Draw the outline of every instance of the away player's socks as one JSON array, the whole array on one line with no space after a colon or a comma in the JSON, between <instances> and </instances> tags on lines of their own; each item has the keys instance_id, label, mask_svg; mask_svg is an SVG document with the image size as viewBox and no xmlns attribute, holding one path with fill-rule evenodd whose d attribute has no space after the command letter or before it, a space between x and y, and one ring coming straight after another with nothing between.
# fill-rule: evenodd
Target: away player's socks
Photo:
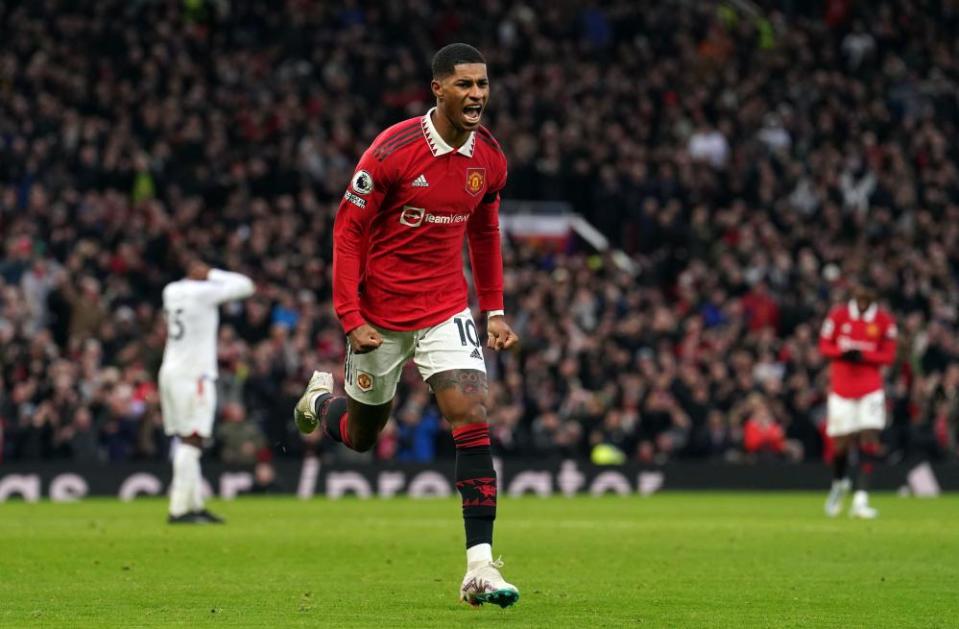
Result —
<instances>
[{"instance_id":1,"label":"away player's socks","mask_svg":"<svg viewBox=\"0 0 959 629\"><path fill-rule=\"evenodd\" d=\"M203 491L203 484L202 465L198 456L196 467L196 475L193 480L193 484L190 496L190 512L200 512L205 510Z\"/></svg>"},{"instance_id":2,"label":"away player's socks","mask_svg":"<svg viewBox=\"0 0 959 629\"><path fill-rule=\"evenodd\" d=\"M177 444L173 459L173 477L171 485L169 514L173 516L180 516L190 511L193 498L194 487L199 481L199 461L201 454L201 450L191 445L182 442Z\"/></svg>"},{"instance_id":3,"label":"away player's socks","mask_svg":"<svg viewBox=\"0 0 959 629\"><path fill-rule=\"evenodd\" d=\"M462 507L466 536L466 545L468 549L481 545L491 545L496 508L496 498L497 490L496 475L492 462L488 423L473 423L453 428L453 434L456 450L456 484L462 499ZM474 554L483 552L477 549Z\"/></svg>"},{"instance_id":4,"label":"away player's socks","mask_svg":"<svg viewBox=\"0 0 959 629\"><path fill-rule=\"evenodd\" d=\"M320 394L314 401L314 406L317 417L322 424L327 435L335 441L340 442L348 447L352 448L347 427L348 418L346 397L333 397L329 394Z\"/></svg>"}]
</instances>

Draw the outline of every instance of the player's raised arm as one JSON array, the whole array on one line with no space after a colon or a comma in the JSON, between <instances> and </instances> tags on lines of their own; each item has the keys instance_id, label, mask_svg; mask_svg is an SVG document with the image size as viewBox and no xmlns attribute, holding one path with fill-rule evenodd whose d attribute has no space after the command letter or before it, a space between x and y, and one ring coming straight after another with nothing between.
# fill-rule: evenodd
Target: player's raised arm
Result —
<instances>
[{"instance_id":1,"label":"player's raised arm","mask_svg":"<svg viewBox=\"0 0 959 629\"><path fill-rule=\"evenodd\" d=\"M360 312L359 289L364 267L366 233L390 186L384 165L368 150L362 157L340 204L334 221L333 240L333 296L334 308L344 330L347 334L366 322Z\"/></svg>"},{"instance_id":2,"label":"player's raised arm","mask_svg":"<svg viewBox=\"0 0 959 629\"><path fill-rule=\"evenodd\" d=\"M255 291L255 286L252 279L240 273L227 271L219 269L210 269L207 279L212 298L215 303L222 303L241 299L251 296Z\"/></svg>"}]
</instances>

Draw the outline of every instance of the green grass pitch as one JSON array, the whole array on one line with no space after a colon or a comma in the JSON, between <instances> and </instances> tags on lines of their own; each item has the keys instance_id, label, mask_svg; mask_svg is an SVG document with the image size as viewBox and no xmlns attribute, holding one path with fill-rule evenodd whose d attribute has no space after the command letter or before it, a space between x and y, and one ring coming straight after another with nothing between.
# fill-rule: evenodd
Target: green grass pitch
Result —
<instances>
[{"instance_id":1,"label":"green grass pitch","mask_svg":"<svg viewBox=\"0 0 959 629\"><path fill-rule=\"evenodd\" d=\"M0 504L0 627L249 627L422 628L767 627L959 627L959 496L924 501L881 494L873 500L883 515L876 521L827 520L821 513L823 494L665 493L648 498L502 499L493 553L503 555L505 577L519 587L522 597L515 608L469 608L455 600L465 565L458 503L454 500L297 500L293 498L250 498L210 505L230 520L225 527L171 527L165 523L165 503L157 498L126 503L100 499L71 504Z\"/></svg>"}]
</instances>

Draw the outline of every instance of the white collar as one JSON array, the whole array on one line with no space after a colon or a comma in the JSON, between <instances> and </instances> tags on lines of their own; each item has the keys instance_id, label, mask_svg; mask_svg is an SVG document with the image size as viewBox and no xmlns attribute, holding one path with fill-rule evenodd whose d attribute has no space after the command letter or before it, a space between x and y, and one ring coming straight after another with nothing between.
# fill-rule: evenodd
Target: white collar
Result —
<instances>
[{"instance_id":1,"label":"white collar","mask_svg":"<svg viewBox=\"0 0 959 629\"><path fill-rule=\"evenodd\" d=\"M472 157L475 145L475 132L471 132L469 137L465 143L457 149L450 146L441 136L436 129L431 118L432 113L436 111L436 107L432 107L421 119L421 124L425 138L434 156L438 157L455 151L467 157Z\"/></svg>"},{"instance_id":2,"label":"white collar","mask_svg":"<svg viewBox=\"0 0 959 629\"><path fill-rule=\"evenodd\" d=\"M878 308L877 304L873 302L861 316L864 321L871 322L875 319L876 313ZM848 306L850 317L854 320L860 319L860 312L857 304L855 300L850 300Z\"/></svg>"}]
</instances>

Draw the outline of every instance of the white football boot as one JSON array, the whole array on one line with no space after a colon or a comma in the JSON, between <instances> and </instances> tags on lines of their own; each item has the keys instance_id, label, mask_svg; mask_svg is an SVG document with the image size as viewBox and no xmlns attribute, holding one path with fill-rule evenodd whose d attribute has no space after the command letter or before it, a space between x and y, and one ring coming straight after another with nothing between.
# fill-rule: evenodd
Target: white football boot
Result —
<instances>
[{"instance_id":1,"label":"white football boot","mask_svg":"<svg viewBox=\"0 0 959 629\"><path fill-rule=\"evenodd\" d=\"M868 519L875 519L878 515L878 511L874 508L869 506L868 501L868 494L864 491L855 491L853 498L849 516L853 518Z\"/></svg>"},{"instance_id":2,"label":"white football boot","mask_svg":"<svg viewBox=\"0 0 959 629\"><path fill-rule=\"evenodd\" d=\"M319 395L332 393L334 386L334 381L331 373L314 371L312 376L303 394L296 404L294 410L294 420L300 432L304 434L312 433L319 424L319 419L316 414L314 402Z\"/></svg>"},{"instance_id":3,"label":"white football boot","mask_svg":"<svg viewBox=\"0 0 959 629\"><path fill-rule=\"evenodd\" d=\"M851 484L849 479L843 479L838 481L834 480L830 491L824 506L825 514L829 517L835 517L839 515L842 510L844 499L850 489Z\"/></svg>"},{"instance_id":4,"label":"white football boot","mask_svg":"<svg viewBox=\"0 0 959 629\"><path fill-rule=\"evenodd\" d=\"M479 606L485 603L492 603L504 608L508 607L516 603L519 598L518 589L513 585L505 581L499 570L503 566L503 562L498 559L483 563L468 570L463 580L460 590L460 600L474 606Z\"/></svg>"}]
</instances>

